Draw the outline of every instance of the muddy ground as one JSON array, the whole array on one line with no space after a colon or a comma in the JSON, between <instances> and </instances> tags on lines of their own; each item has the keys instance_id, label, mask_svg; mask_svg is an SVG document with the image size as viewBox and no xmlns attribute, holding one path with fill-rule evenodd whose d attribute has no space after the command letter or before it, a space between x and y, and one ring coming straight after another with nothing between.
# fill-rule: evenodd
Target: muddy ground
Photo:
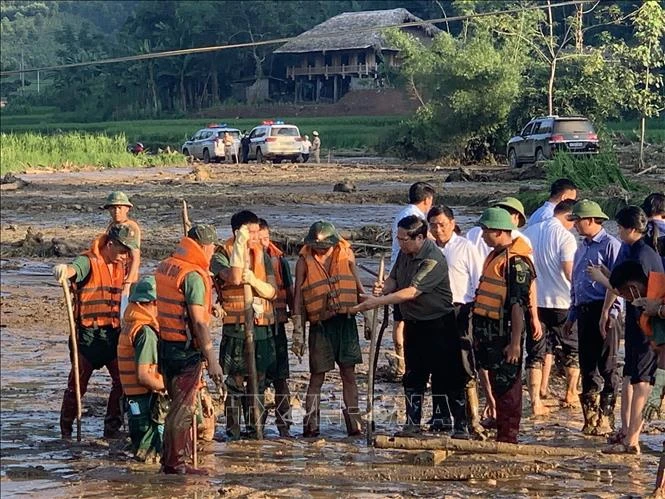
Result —
<instances>
[{"instance_id":1,"label":"muddy ground","mask_svg":"<svg viewBox=\"0 0 665 499\"><path fill-rule=\"evenodd\" d=\"M3 496L23 495L57 497L85 496L178 497L381 497L556 496L613 497L645 494L652 489L665 423L656 421L642 438L643 457L614 457L599 454L603 441L581 436L581 411L559 408L557 398L562 392L561 378L555 378L550 417L531 418L525 391L521 441L587 450L585 457L551 458L454 454L436 468L412 465L412 452L368 449L363 440L346 439L340 413L341 391L339 375L330 373L324 386L322 438L316 440L280 439L270 417L265 442L214 442L201 452L202 464L213 471L207 479L159 476L157 465L142 465L131 460L124 442L100 440L109 378L105 372L95 373L84 401L83 444L72 444L59 441L59 407L69 368L67 352L67 324L61 290L49 275L52 264L69 260L107 224L107 214L98 208L110 190L122 189L135 203L134 217L144 226L145 271L149 271L174 245L181 233L180 206L183 196L189 201L191 220L216 224L221 237L229 236L229 215L246 206L266 218L284 241L299 242L311 222L324 217L350 236L365 236L365 242L384 243L384 233L412 181L426 180L435 184L445 202L453 206L463 230L469 228L490 199L546 186L544 180L510 180L504 169L476 168L477 173L489 176L482 183L444 182L450 171L365 162L351 165L298 165L231 167L215 165L210 172L188 168L26 174L17 189L2 189L0 329L1 333L1 451L0 486ZM400 386L380 376L377 391L377 433L394 434L404 417ZM301 434L303 410L300 402L307 384L306 358L301 365L294 358L290 383L294 401L294 435ZM358 367L361 407L365 407L368 342L361 339L365 363ZM354 184L355 192L333 193L333 184L344 181ZM447 472L470 467L454 481L445 480ZM377 258L362 257L363 264L376 268ZM390 350L390 328L382 346ZM382 356L379 371L384 372L387 360Z\"/></svg>"}]
</instances>

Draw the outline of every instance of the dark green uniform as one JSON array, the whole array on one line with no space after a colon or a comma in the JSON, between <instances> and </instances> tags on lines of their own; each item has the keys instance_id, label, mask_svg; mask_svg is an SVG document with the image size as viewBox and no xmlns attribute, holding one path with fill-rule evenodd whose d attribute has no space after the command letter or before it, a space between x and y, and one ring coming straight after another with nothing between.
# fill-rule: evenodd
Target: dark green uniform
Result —
<instances>
[{"instance_id":1,"label":"dark green uniform","mask_svg":"<svg viewBox=\"0 0 665 499\"><path fill-rule=\"evenodd\" d=\"M521 305L525 313L526 334L530 334L529 290L531 283L536 276L532 264L528 258L514 255L509 261L508 288L503 315L503 322L476 315L473 316L473 332L478 365L489 372L490 381L497 407L497 440L516 443L521 416L522 392L521 388L522 350L518 364L507 363L504 351L511 341L511 311L514 304Z\"/></svg>"}]
</instances>

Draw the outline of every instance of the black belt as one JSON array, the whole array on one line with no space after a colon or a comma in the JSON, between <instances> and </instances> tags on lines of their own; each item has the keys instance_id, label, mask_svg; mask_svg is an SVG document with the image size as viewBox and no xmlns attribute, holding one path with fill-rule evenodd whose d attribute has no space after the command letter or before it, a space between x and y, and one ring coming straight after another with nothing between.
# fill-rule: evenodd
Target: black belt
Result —
<instances>
[{"instance_id":1,"label":"black belt","mask_svg":"<svg viewBox=\"0 0 665 499\"><path fill-rule=\"evenodd\" d=\"M577 308L581 311L589 311L598 308L599 306L602 307L604 303L604 300L596 300L598 301L594 301L578 305Z\"/></svg>"}]
</instances>

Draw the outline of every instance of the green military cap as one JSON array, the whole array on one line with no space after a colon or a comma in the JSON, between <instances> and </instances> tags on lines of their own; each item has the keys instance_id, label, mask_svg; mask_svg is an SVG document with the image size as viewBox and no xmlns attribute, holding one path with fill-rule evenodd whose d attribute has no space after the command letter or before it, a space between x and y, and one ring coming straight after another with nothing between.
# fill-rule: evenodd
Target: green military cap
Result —
<instances>
[{"instance_id":1,"label":"green military cap","mask_svg":"<svg viewBox=\"0 0 665 499\"><path fill-rule=\"evenodd\" d=\"M112 224L108 230L107 233L109 240L118 242L124 246L131 250L139 248L139 234L130 224Z\"/></svg>"},{"instance_id":2,"label":"green military cap","mask_svg":"<svg viewBox=\"0 0 665 499\"><path fill-rule=\"evenodd\" d=\"M108 195L105 203L103 207L104 209L108 208L112 206L126 206L133 207L133 204L129 200L127 196L124 192L118 191L113 191Z\"/></svg>"},{"instance_id":3,"label":"green military cap","mask_svg":"<svg viewBox=\"0 0 665 499\"><path fill-rule=\"evenodd\" d=\"M129 302L150 302L155 301L157 297L156 292L156 281L154 276L144 276L132 286L129 298Z\"/></svg>"},{"instance_id":4,"label":"green military cap","mask_svg":"<svg viewBox=\"0 0 665 499\"><path fill-rule=\"evenodd\" d=\"M575 203L572 210L572 213L567 216L568 220L575 220L587 218L596 218L604 220L608 220L609 218L602 210L599 204L586 198Z\"/></svg>"},{"instance_id":5,"label":"green military cap","mask_svg":"<svg viewBox=\"0 0 665 499\"><path fill-rule=\"evenodd\" d=\"M187 232L187 237L193 239L203 245L218 243L218 238L217 234L216 229L214 225L208 224L199 224L194 226Z\"/></svg>"},{"instance_id":6,"label":"green military cap","mask_svg":"<svg viewBox=\"0 0 665 499\"><path fill-rule=\"evenodd\" d=\"M511 231L516 228L511 215L507 210L499 207L492 207L485 210L476 224L484 228L491 229Z\"/></svg>"},{"instance_id":7,"label":"green military cap","mask_svg":"<svg viewBox=\"0 0 665 499\"><path fill-rule=\"evenodd\" d=\"M318 221L312 224L303 242L307 245L315 248L324 249L329 248L340 242L341 238L332 223L322 221Z\"/></svg>"},{"instance_id":8,"label":"green military cap","mask_svg":"<svg viewBox=\"0 0 665 499\"><path fill-rule=\"evenodd\" d=\"M497 201L492 204L493 207L509 208L518 212L519 216L519 220L518 227L522 227L526 223L526 219L524 207L520 200L514 197L506 197Z\"/></svg>"}]
</instances>

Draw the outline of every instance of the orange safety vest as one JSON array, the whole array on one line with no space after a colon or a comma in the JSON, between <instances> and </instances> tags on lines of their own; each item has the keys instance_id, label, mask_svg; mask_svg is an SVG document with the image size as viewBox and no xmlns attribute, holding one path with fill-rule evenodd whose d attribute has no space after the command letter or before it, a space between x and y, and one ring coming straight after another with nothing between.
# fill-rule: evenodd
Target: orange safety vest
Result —
<instances>
[{"instance_id":1,"label":"orange safety vest","mask_svg":"<svg viewBox=\"0 0 665 499\"><path fill-rule=\"evenodd\" d=\"M107 264L101 254L101 250L107 242L107 235L101 235L93 241L90 249L82 254L88 257L90 262L90 273L85 281L76 285L77 299L77 314L79 325L86 327L97 327L110 326L114 328L120 328L120 312L121 294L126 274L124 263L115 263Z\"/></svg>"},{"instance_id":2,"label":"orange safety vest","mask_svg":"<svg viewBox=\"0 0 665 499\"><path fill-rule=\"evenodd\" d=\"M124 325L119 336L117 350L118 365L120 378L124 393L128 396L135 395L141 395L149 393L151 390L138 383L137 366L135 359L135 349L134 344L136 335L143 326L148 326L158 333L159 327L156 316L148 310L146 306L140 303L130 302L128 305L124 315ZM158 380L162 380L162 376L157 370L157 364L151 364L153 376Z\"/></svg>"},{"instance_id":3,"label":"orange safety vest","mask_svg":"<svg viewBox=\"0 0 665 499\"><path fill-rule=\"evenodd\" d=\"M244 284L234 285L221 281L219 301L226 314L223 319L223 325L240 325L245 323L245 311ZM256 277L262 281L267 282L277 288L274 276L268 276L265 265L263 248L259 243L249 245L250 268ZM260 326L268 326L274 324L273 301L255 296L254 301L262 307L262 313L253 312L254 324ZM233 249L234 238L229 238L220 249L229 259Z\"/></svg>"},{"instance_id":4,"label":"orange safety vest","mask_svg":"<svg viewBox=\"0 0 665 499\"><path fill-rule=\"evenodd\" d=\"M204 306L206 313L205 319L208 324L211 318L212 296L212 281L208 272L209 260L203 252L201 247L192 238L184 237L175 252L169 257L160 263L155 274L157 289L157 301L160 340L189 343L192 339L190 320L183 290L183 283L186 275L192 272L196 272L202 277L205 288L205 301Z\"/></svg>"},{"instance_id":5,"label":"orange safety vest","mask_svg":"<svg viewBox=\"0 0 665 499\"><path fill-rule=\"evenodd\" d=\"M312 324L328 319L338 314L350 314L349 309L358 304L358 293L356 279L351 269L351 261L352 251L349 243L342 239L334 248L329 261L329 269L325 269L321 263L315 258L309 246L303 246L300 255L306 265L306 275L301 290L307 319Z\"/></svg>"},{"instance_id":6,"label":"orange safety vest","mask_svg":"<svg viewBox=\"0 0 665 499\"><path fill-rule=\"evenodd\" d=\"M275 322L279 324L288 322L287 307L287 290L284 284L284 277L282 274L282 261L283 253L274 243L270 242L266 251L270 258L277 288L277 293L273 305L275 316Z\"/></svg>"},{"instance_id":7,"label":"orange safety vest","mask_svg":"<svg viewBox=\"0 0 665 499\"><path fill-rule=\"evenodd\" d=\"M647 288L647 298L659 299L665 304L665 274L657 272L650 272L648 277ZM641 313L639 319L639 323L640 327L646 336L649 337L653 337L653 324L651 319L656 319L645 315L647 314Z\"/></svg>"},{"instance_id":8,"label":"orange safety vest","mask_svg":"<svg viewBox=\"0 0 665 499\"><path fill-rule=\"evenodd\" d=\"M473 309L473 314L496 320L502 319L508 292L507 282L508 276L507 264L513 256L522 256L531 265L531 249L522 237L518 237L508 246L497 251L493 250L487 257L476 293L476 297Z\"/></svg>"}]
</instances>

